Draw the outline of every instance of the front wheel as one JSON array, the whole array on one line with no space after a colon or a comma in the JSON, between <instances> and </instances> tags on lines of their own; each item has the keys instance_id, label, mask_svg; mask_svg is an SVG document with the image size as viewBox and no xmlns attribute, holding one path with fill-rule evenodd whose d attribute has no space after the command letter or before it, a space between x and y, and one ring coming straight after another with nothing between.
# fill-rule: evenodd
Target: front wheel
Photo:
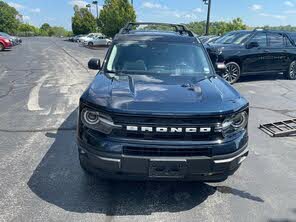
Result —
<instances>
[{"instance_id":1,"label":"front wheel","mask_svg":"<svg viewBox=\"0 0 296 222\"><path fill-rule=\"evenodd\" d=\"M88 45L89 46L93 47L92 46L94 45L93 42L89 42Z\"/></svg>"},{"instance_id":2,"label":"front wheel","mask_svg":"<svg viewBox=\"0 0 296 222\"><path fill-rule=\"evenodd\" d=\"M231 84L235 83L240 77L241 72L240 67L237 63L233 62L230 62L226 64L226 68L225 73L222 74L222 77Z\"/></svg>"},{"instance_id":3,"label":"front wheel","mask_svg":"<svg viewBox=\"0 0 296 222\"><path fill-rule=\"evenodd\" d=\"M1 42L0 44L0 51L3 51L5 48L3 44Z\"/></svg>"},{"instance_id":4,"label":"front wheel","mask_svg":"<svg viewBox=\"0 0 296 222\"><path fill-rule=\"evenodd\" d=\"M292 61L289 67L288 72L287 70L284 74L285 78L291 80L295 80L296 78L296 60L295 60L293 61Z\"/></svg>"}]
</instances>

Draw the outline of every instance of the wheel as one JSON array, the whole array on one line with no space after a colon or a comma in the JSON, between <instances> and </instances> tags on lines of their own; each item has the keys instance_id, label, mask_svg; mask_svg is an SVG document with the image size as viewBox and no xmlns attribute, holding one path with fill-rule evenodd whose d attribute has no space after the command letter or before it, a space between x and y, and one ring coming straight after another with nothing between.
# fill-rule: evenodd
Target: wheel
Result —
<instances>
[{"instance_id":1,"label":"wheel","mask_svg":"<svg viewBox=\"0 0 296 222\"><path fill-rule=\"evenodd\" d=\"M5 48L3 44L1 42L0 44L0 51L3 51Z\"/></svg>"},{"instance_id":2,"label":"wheel","mask_svg":"<svg viewBox=\"0 0 296 222\"><path fill-rule=\"evenodd\" d=\"M289 67L288 72L287 70L284 74L285 78L291 80L295 80L296 78L296 61L294 61L296 60L292 61Z\"/></svg>"},{"instance_id":3,"label":"wheel","mask_svg":"<svg viewBox=\"0 0 296 222\"><path fill-rule=\"evenodd\" d=\"M89 46L93 46L94 45L93 42L89 42L88 45Z\"/></svg>"},{"instance_id":4,"label":"wheel","mask_svg":"<svg viewBox=\"0 0 296 222\"><path fill-rule=\"evenodd\" d=\"M111 42L107 42L107 46L110 46L111 44Z\"/></svg>"},{"instance_id":5,"label":"wheel","mask_svg":"<svg viewBox=\"0 0 296 222\"><path fill-rule=\"evenodd\" d=\"M226 69L225 73L222 74L222 77L231 84L235 83L240 77L241 72L240 67L237 63L233 62L230 62L226 64Z\"/></svg>"}]
</instances>

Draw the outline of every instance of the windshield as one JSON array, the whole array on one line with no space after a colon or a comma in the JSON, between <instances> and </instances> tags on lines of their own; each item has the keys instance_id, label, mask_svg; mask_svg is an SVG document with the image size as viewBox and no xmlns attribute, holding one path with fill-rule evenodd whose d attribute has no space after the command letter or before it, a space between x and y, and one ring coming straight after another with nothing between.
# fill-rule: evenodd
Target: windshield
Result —
<instances>
[{"instance_id":1,"label":"windshield","mask_svg":"<svg viewBox=\"0 0 296 222\"><path fill-rule=\"evenodd\" d=\"M145 42L141 43L137 42L128 42L124 43L118 43L113 46L107 65L107 71L109 72L135 74L162 74L179 76L184 75L191 75L195 76L197 75L206 76L211 74L209 63L203 50L200 46L192 44L171 43L149 42Z\"/></svg>"},{"instance_id":2,"label":"windshield","mask_svg":"<svg viewBox=\"0 0 296 222\"><path fill-rule=\"evenodd\" d=\"M0 36L6 37L10 37L11 36L5 33L1 32L0 31Z\"/></svg>"},{"instance_id":3,"label":"windshield","mask_svg":"<svg viewBox=\"0 0 296 222\"><path fill-rule=\"evenodd\" d=\"M227 34L216 40L215 43L222 44L243 44L251 34L251 32L231 32Z\"/></svg>"}]
</instances>

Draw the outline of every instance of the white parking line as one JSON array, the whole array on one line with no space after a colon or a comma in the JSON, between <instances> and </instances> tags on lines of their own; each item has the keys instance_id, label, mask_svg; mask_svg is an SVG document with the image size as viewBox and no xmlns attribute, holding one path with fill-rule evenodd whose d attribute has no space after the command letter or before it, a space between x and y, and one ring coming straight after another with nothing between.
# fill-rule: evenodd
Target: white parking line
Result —
<instances>
[{"instance_id":1,"label":"white parking line","mask_svg":"<svg viewBox=\"0 0 296 222\"><path fill-rule=\"evenodd\" d=\"M49 75L48 74L43 76L37 81L37 85L34 87L32 89L30 93L29 98L27 105L28 110L31 111L39 111L44 110L44 109L40 107L39 102L39 92L42 85L46 79Z\"/></svg>"}]
</instances>

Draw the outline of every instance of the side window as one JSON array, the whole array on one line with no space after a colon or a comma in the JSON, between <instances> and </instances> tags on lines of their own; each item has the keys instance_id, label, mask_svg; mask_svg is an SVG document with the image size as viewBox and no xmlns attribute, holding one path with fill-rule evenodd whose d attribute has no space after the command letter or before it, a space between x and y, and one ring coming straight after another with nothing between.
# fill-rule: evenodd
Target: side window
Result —
<instances>
[{"instance_id":1,"label":"side window","mask_svg":"<svg viewBox=\"0 0 296 222\"><path fill-rule=\"evenodd\" d=\"M275 48L280 48L285 47L284 44L284 36L282 34L278 33L268 33L269 40L270 44L270 47Z\"/></svg>"},{"instance_id":2,"label":"side window","mask_svg":"<svg viewBox=\"0 0 296 222\"><path fill-rule=\"evenodd\" d=\"M259 45L259 47L266 47L267 45L267 38L266 33L262 32L260 32L256 34L251 40L251 42L257 42Z\"/></svg>"},{"instance_id":3,"label":"side window","mask_svg":"<svg viewBox=\"0 0 296 222\"><path fill-rule=\"evenodd\" d=\"M284 38L285 44L286 47L289 48L294 47L290 40L290 39L285 36Z\"/></svg>"}]
</instances>

